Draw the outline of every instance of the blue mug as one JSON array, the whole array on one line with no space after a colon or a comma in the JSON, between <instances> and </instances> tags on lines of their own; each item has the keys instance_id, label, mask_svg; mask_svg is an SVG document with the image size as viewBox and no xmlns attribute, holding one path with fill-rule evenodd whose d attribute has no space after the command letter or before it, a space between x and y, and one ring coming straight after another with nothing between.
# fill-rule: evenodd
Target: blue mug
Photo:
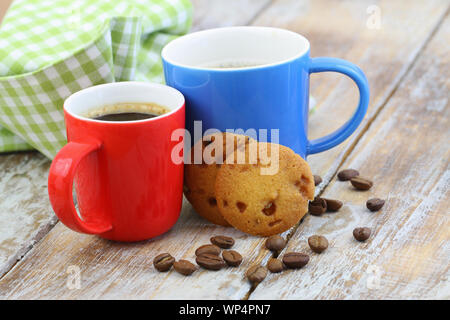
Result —
<instances>
[{"instance_id":1,"label":"blue mug","mask_svg":"<svg viewBox=\"0 0 450 320\"><path fill-rule=\"evenodd\" d=\"M246 132L253 130L257 132L278 130L277 142L273 140L273 134L267 136L267 141L275 142L289 147L302 157L327 150L342 142L352 134L361 122L367 110L369 99L369 88L367 80L360 68L342 59L320 57L311 59L309 41L299 34L283 29L251 26L247 27L231 27L212 29L189 34L172 41L163 48L162 55L165 79L168 85L177 89L186 97L186 127L195 143L207 129L217 129L221 131L240 129ZM355 81L359 90L360 98L356 111L344 125L332 133L319 139L309 140L307 136L309 104L309 75L313 73L335 71L346 75ZM194 133L195 121L201 121L201 133Z\"/></svg>"}]
</instances>

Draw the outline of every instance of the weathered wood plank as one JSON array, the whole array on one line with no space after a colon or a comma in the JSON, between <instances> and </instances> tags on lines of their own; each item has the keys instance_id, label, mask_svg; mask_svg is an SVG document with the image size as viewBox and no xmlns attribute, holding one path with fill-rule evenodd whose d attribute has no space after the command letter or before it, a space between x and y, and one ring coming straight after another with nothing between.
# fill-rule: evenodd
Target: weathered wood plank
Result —
<instances>
[{"instance_id":1,"label":"weathered wood plank","mask_svg":"<svg viewBox=\"0 0 450 320\"><path fill-rule=\"evenodd\" d=\"M7 10L12 2L12 0L4 0L0 2L0 24Z\"/></svg>"},{"instance_id":2,"label":"weathered wood plank","mask_svg":"<svg viewBox=\"0 0 450 320\"><path fill-rule=\"evenodd\" d=\"M56 223L56 219L52 213L47 194L47 174L50 163L45 157L37 153L21 153L23 154L5 155L0 156L0 220L2 223L0 225L0 276L5 272L27 251Z\"/></svg>"},{"instance_id":3,"label":"weathered wood plank","mask_svg":"<svg viewBox=\"0 0 450 320\"><path fill-rule=\"evenodd\" d=\"M95 237L76 234L59 224L19 263L0 282L0 298L121 298L244 298L250 287L242 276L250 263L267 259L269 252L260 249L263 239L247 236L230 228L226 229L213 226L193 215L189 206L185 206L180 220L174 229L159 238L138 244L117 244L101 240ZM313 56L323 55L336 56L348 59L360 65L368 74L370 83L378 83L372 89L372 95L377 103L372 105L372 116L384 104L398 83L402 75L409 67L445 12L447 5L446 1L415 2L392 10L388 1L378 3L387 21L397 21L401 26L385 25L386 30L379 33L356 27L364 24L367 18L365 11L369 3L341 2L333 3L336 15L323 16L331 4L323 0L312 3L304 1L279 1L260 14L256 23L284 27L298 31L310 37L313 49ZM227 234L237 238L237 248L246 258L241 268L219 272L201 272L196 277L184 278L172 271L167 274L158 274L150 266L152 257L163 251L169 251L178 258L184 257L192 260L195 247L204 243L214 234ZM351 85L349 81L328 76L313 78L313 93L319 103L319 109L312 117L311 135L317 137L349 116L356 101L355 92L350 92ZM343 158L342 148L310 159L315 172L324 175L330 167L330 177ZM68 266L79 266L81 274L81 289L70 289L66 286ZM319 122L337 104L343 109L325 123ZM387 74L383 80L378 79L383 72ZM404 32L391 30L397 27ZM401 27L409 24L408 28Z\"/></svg>"},{"instance_id":4,"label":"weathered wood plank","mask_svg":"<svg viewBox=\"0 0 450 320\"><path fill-rule=\"evenodd\" d=\"M37 153L28 153L16 155L0 156L0 218L2 222L0 226L0 277L14 265L18 259L46 234L51 227L57 222L49 203L46 187L49 161ZM247 24L264 6L268 4L271 0L260 1L256 0L248 0L239 2L246 6L246 11L236 10L239 1L193 0L195 8L193 23L193 29L197 30L207 28L213 23L218 26ZM7 1L1 5L1 17L7 7Z\"/></svg>"},{"instance_id":5,"label":"weathered wood plank","mask_svg":"<svg viewBox=\"0 0 450 320\"><path fill-rule=\"evenodd\" d=\"M245 25L249 23L266 7L273 1L271 0L191 0L194 8L194 16L193 21L195 22L192 28L192 31L196 31L205 29L230 26Z\"/></svg>"},{"instance_id":6,"label":"weathered wood plank","mask_svg":"<svg viewBox=\"0 0 450 320\"><path fill-rule=\"evenodd\" d=\"M227 299L232 298L239 299L247 293L248 287L242 285L242 276L234 269L229 269L218 272L200 270L192 277L184 277L173 271L166 273L159 273L152 267L152 259L157 253L170 252L178 259L187 259L195 263L194 252L198 244L207 244L211 235L222 234L223 228L216 227L206 222L191 211L190 206L185 205L180 219L172 230L164 235L151 240L132 244L111 242L92 236L77 234L58 223L46 237L24 259L27 271L23 269L18 278L14 275L20 263L2 279L0 287L0 298L21 298L80 299L113 298L162 299L167 298L188 299L195 297L200 299L217 298ZM226 233L236 239L236 249L242 252L253 252L252 256L246 257L245 265L257 258L258 251L254 246L258 244L257 238L249 236L238 231L228 228ZM80 273L81 285L80 289L71 289L71 277L78 269ZM219 285L223 286L224 290L218 290ZM26 288L21 285L28 282Z\"/></svg>"},{"instance_id":7,"label":"weathered wood plank","mask_svg":"<svg viewBox=\"0 0 450 320\"><path fill-rule=\"evenodd\" d=\"M358 168L362 174L374 180L374 186L367 192L355 191L348 182L333 181L325 191L323 197L342 200L345 204L339 213L320 216L308 216L290 239L287 250L311 253L311 261L304 269L271 276L252 293L251 299L319 299L324 298L345 299L450 299L449 267L450 257L450 150L448 146L450 139L450 58L447 45L443 45L450 37L450 19L448 17L395 94L345 162L343 167ZM307 244L307 238L314 234L324 234L330 241L330 248L320 255L312 253ZM372 227L373 235L366 243L359 243L353 239L352 230L361 226ZM366 200L373 197L386 198L386 204L380 212L372 213L365 206Z\"/></svg>"}]
</instances>

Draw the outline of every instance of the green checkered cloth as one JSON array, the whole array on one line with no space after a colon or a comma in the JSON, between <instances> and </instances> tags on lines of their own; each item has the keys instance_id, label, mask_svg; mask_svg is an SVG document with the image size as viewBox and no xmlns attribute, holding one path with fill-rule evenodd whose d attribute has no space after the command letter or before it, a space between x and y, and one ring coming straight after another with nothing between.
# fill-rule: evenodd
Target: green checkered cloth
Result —
<instances>
[{"instance_id":1,"label":"green checkered cloth","mask_svg":"<svg viewBox=\"0 0 450 320\"><path fill-rule=\"evenodd\" d=\"M0 28L0 152L37 149L51 159L67 143L63 114L63 101L71 94L84 88L103 83L129 80L163 82L163 75L160 54L162 47L172 39L188 31L191 23L192 8L189 0L15 0L8 11Z\"/></svg>"}]
</instances>

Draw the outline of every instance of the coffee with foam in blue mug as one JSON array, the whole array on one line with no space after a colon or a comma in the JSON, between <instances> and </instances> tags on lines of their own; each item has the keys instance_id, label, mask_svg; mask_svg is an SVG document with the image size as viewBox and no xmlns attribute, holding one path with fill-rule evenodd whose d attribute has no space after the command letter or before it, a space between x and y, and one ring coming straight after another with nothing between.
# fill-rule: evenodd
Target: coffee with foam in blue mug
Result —
<instances>
[{"instance_id":1,"label":"coffee with foam in blue mug","mask_svg":"<svg viewBox=\"0 0 450 320\"><path fill-rule=\"evenodd\" d=\"M361 122L367 110L369 99L369 88L366 77L358 67L347 61L335 58L310 58L310 42L304 37L288 30L266 27L229 27L207 30L189 34L174 40L164 47L162 56L166 83L182 92L186 99L186 127L192 138L192 143L201 138L201 134L210 129L217 129L221 131L236 131L250 135L263 132L267 133L266 137L259 136L254 138L282 144L289 147L302 157L327 150L342 142L353 133ZM354 80L359 89L360 99L354 114L343 126L327 136L313 140L307 139L309 90L310 73L332 71L342 73ZM194 127L198 128L200 123L202 133L195 132Z\"/></svg>"}]
</instances>

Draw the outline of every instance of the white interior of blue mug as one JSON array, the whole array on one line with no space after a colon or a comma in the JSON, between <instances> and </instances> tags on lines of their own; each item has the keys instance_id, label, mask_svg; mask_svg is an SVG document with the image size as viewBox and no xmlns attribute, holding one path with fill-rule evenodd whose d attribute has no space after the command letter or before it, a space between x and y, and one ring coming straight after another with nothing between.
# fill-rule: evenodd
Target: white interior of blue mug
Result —
<instances>
[{"instance_id":1,"label":"white interior of blue mug","mask_svg":"<svg viewBox=\"0 0 450 320\"><path fill-rule=\"evenodd\" d=\"M244 27L231 27L212 29L189 34L174 40L164 47L162 51L162 56L169 64L192 68L225 70L241 68L252 68L283 63L294 59L308 52L310 45L306 38L294 32L283 29L263 27L242 26Z\"/></svg>"},{"instance_id":2,"label":"white interior of blue mug","mask_svg":"<svg viewBox=\"0 0 450 320\"><path fill-rule=\"evenodd\" d=\"M134 120L137 121L153 121L169 115L175 112L184 105L184 96L177 90L168 86L154 83L136 82L132 80L127 82L120 82L103 84L87 88L79 91L68 97L64 103L64 109L73 116L88 121L99 121L86 116L91 111L101 107L121 103L154 103L170 110L171 111L155 118L151 118L143 120ZM113 123L118 123L135 122L133 121L123 121L119 122L110 122Z\"/></svg>"}]
</instances>

